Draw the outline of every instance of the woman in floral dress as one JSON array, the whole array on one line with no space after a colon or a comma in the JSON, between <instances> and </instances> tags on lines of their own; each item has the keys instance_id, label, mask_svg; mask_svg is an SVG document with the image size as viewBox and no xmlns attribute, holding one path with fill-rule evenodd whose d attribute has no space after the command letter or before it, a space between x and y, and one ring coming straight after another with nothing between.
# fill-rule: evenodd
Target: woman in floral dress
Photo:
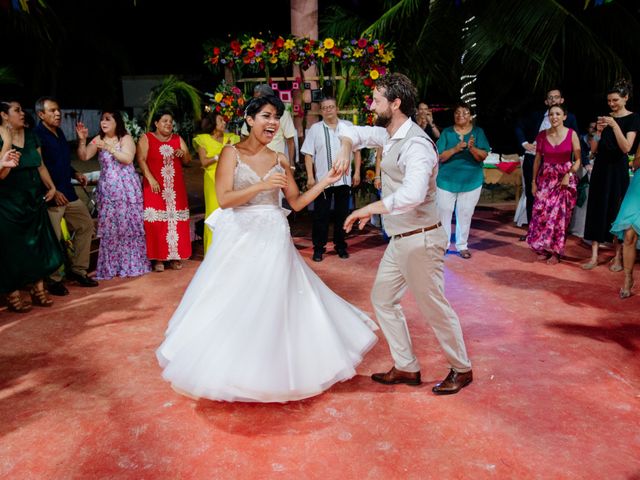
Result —
<instances>
[{"instance_id":1,"label":"woman in floral dress","mask_svg":"<svg viewBox=\"0 0 640 480\"><path fill-rule=\"evenodd\" d=\"M190 162L191 156L184 140L178 135L173 133L173 114L168 111L160 111L152 118L156 131L147 133L139 139L137 147L137 159L144 176L143 188L144 208L144 224L146 236L148 258L152 260L154 272L164 271L164 262L168 261L172 269L182 269L181 260L189 258L192 254L189 221L189 211L182 167Z\"/></svg>"},{"instance_id":2,"label":"woman in floral dress","mask_svg":"<svg viewBox=\"0 0 640 480\"><path fill-rule=\"evenodd\" d=\"M98 217L98 232L100 243L96 276L99 280L107 280L117 276L126 277L138 276L150 271L150 263L147 259L143 219L143 208L141 182L133 164L135 153L135 144L131 136L127 134L122 115L116 111L103 111L100 123L100 132L87 146L88 129L80 122L76 128L79 141L77 153L80 160L88 160L97 154L101 168L100 177L97 189Z\"/></svg>"},{"instance_id":3,"label":"woman in floral dress","mask_svg":"<svg viewBox=\"0 0 640 480\"><path fill-rule=\"evenodd\" d=\"M538 255L538 259L549 264L557 264L564 251L566 236L574 207L577 199L577 181L574 173L580 168L580 143L576 132L562 124L567 117L566 107L557 104L549 109L550 128L539 133L536 139L536 154L534 162L532 191L535 197L531 223L527 236L527 242ZM576 161L572 163L572 154Z\"/></svg>"}]
</instances>

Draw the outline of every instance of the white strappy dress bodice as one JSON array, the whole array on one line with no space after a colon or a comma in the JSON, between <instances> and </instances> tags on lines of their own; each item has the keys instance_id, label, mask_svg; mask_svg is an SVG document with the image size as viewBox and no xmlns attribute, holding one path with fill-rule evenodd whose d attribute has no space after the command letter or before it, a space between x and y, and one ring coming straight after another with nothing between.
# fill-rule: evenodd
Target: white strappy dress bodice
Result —
<instances>
[{"instance_id":1,"label":"white strappy dress bodice","mask_svg":"<svg viewBox=\"0 0 640 480\"><path fill-rule=\"evenodd\" d=\"M234 190L241 190L266 179L275 172L284 173L284 170L278 161L262 178L246 163L241 160L239 154L237 154L237 162L234 174ZM260 192L245 204L246 206L253 205L270 205L279 206L279 189L273 189Z\"/></svg>"},{"instance_id":2,"label":"white strappy dress bodice","mask_svg":"<svg viewBox=\"0 0 640 480\"><path fill-rule=\"evenodd\" d=\"M179 306L169 322L165 340L156 352L165 378L175 389L191 396L227 401L280 402L303 399L321 393L335 383L352 377L363 356L378 340L373 331L378 328L366 315L331 291L302 259L292 242L285 210L279 207L278 189L258 193L242 207L216 210L205 222L215 231L210 249L187 289ZM278 171L285 172L278 161L262 178L238 156L234 176L234 190L244 189Z\"/></svg>"}]
</instances>

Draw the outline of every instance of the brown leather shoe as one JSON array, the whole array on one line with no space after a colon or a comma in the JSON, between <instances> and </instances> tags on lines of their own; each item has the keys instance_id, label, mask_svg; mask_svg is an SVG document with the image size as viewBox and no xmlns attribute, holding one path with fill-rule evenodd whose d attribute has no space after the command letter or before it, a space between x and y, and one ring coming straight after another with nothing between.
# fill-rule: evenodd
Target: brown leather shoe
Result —
<instances>
[{"instance_id":1,"label":"brown leather shoe","mask_svg":"<svg viewBox=\"0 0 640 480\"><path fill-rule=\"evenodd\" d=\"M472 371L461 373L455 371L451 369L447 377L441 382L435 385L432 389L433 393L437 395L442 395L455 394L468 385L473 381Z\"/></svg>"},{"instance_id":2,"label":"brown leather shoe","mask_svg":"<svg viewBox=\"0 0 640 480\"><path fill-rule=\"evenodd\" d=\"M421 384L421 377L420 372L407 372L398 370L393 366L392 369L385 373L374 373L371 377L373 381L387 385L400 384L406 384L412 386L417 386Z\"/></svg>"}]
</instances>

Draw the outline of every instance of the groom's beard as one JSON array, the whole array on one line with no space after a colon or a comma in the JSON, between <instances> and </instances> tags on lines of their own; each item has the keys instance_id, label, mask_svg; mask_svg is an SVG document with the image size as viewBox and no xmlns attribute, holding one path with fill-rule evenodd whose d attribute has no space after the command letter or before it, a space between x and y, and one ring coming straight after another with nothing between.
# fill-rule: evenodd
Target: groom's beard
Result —
<instances>
[{"instance_id":1,"label":"groom's beard","mask_svg":"<svg viewBox=\"0 0 640 480\"><path fill-rule=\"evenodd\" d=\"M375 121L375 125L378 126L385 128L391 123L391 110L389 109L382 114L378 114L376 119Z\"/></svg>"}]
</instances>

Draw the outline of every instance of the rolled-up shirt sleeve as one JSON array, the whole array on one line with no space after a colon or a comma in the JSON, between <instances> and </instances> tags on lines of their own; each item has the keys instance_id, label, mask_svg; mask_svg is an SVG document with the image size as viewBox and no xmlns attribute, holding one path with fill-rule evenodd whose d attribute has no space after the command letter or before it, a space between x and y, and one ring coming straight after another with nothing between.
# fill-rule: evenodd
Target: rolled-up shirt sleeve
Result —
<instances>
[{"instance_id":1,"label":"rolled-up shirt sleeve","mask_svg":"<svg viewBox=\"0 0 640 480\"><path fill-rule=\"evenodd\" d=\"M433 147L425 138L415 137L408 141L402 148L398 162L398 166L404 173L402 184L396 191L382 199L384 204L390 215L402 214L411 210L425 201L431 176L433 175L438 161L437 153Z\"/></svg>"},{"instance_id":2,"label":"rolled-up shirt sleeve","mask_svg":"<svg viewBox=\"0 0 640 480\"><path fill-rule=\"evenodd\" d=\"M368 148L383 147L389 138L388 132L383 127L360 126L350 125L340 122L336 131L336 133L340 138L345 137L352 141L352 150L355 151L364 148Z\"/></svg>"}]
</instances>

